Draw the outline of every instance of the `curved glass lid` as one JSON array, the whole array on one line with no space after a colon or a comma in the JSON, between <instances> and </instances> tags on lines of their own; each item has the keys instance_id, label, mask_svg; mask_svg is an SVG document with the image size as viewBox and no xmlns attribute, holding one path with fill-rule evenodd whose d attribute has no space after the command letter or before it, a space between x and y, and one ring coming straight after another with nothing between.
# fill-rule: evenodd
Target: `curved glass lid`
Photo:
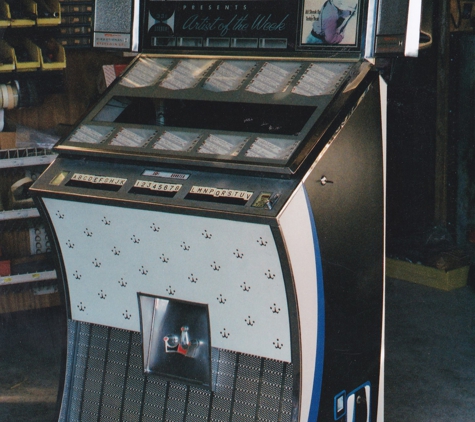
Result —
<instances>
[{"instance_id":1,"label":"curved glass lid","mask_svg":"<svg viewBox=\"0 0 475 422\"><path fill-rule=\"evenodd\" d=\"M285 167L295 151L304 144L322 113L350 74L354 63L281 60L269 60L140 56L114 86L104 96L72 133L58 144L57 149L96 154L118 155L124 158L130 156L173 161L194 160L192 161L259 164Z\"/></svg>"}]
</instances>

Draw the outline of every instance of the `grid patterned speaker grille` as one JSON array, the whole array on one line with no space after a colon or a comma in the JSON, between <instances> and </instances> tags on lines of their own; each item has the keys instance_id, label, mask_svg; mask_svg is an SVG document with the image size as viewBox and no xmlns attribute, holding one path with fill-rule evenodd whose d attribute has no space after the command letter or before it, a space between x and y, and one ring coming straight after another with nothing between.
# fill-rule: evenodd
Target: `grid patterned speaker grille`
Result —
<instances>
[{"instance_id":1,"label":"grid patterned speaker grille","mask_svg":"<svg viewBox=\"0 0 475 422\"><path fill-rule=\"evenodd\" d=\"M212 351L213 378L215 382L215 391L165 380L157 376L144 376L140 334L133 332L91 324L69 321L69 340L65 387L60 418L60 422L90 421L116 422L120 421L135 422L162 421L175 422L290 422L292 413L292 364L216 349Z\"/></svg>"},{"instance_id":2,"label":"grid patterned speaker grille","mask_svg":"<svg viewBox=\"0 0 475 422\"><path fill-rule=\"evenodd\" d=\"M94 30L101 32L110 32L129 33L131 32L133 8L133 0L96 0L94 22Z\"/></svg>"}]
</instances>

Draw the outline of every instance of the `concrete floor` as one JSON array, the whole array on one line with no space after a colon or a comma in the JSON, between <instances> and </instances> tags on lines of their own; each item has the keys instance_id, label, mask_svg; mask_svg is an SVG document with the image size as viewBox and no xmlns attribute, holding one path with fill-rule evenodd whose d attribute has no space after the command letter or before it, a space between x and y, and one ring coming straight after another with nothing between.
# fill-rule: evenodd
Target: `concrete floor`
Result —
<instances>
[{"instance_id":1,"label":"concrete floor","mask_svg":"<svg viewBox=\"0 0 475 422\"><path fill-rule=\"evenodd\" d=\"M386 343L386 361L385 422L415 421L420 422L470 422L475 420L475 396L473 387L475 383L475 294L473 289L468 286L448 292L402 281L387 279Z\"/></svg>"},{"instance_id":2,"label":"concrete floor","mask_svg":"<svg viewBox=\"0 0 475 422\"><path fill-rule=\"evenodd\" d=\"M475 383L475 293L469 286L449 292L445 292L398 280L387 279L385 422L469 422L475 419L475 395L472 390ZM61 308L52 308L48 310L34 311L0 316L0 422L47 422L55 420L57 408L57 387L61 369Z\"/></svg>"},{"instance_id":3,"label":"concrete floor","mask_svg":"<svg viewBox=\"0 0 475 422\"><path fill-rule=\"evenodd\" d=\"M61 371L61 346L63 339L61 323L63 313L60 307L0 315L0 422L47 422L56 420L58 387Z\"/></svg>"}]
</instances>

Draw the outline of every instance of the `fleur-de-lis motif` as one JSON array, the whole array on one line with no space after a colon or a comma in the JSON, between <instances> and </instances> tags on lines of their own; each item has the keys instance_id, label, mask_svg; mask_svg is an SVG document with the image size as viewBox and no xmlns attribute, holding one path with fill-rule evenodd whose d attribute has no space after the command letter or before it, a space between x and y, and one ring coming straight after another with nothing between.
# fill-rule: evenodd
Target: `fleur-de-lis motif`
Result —
<instances>
[{"instance_id":1,"label":"fleur-de-lis motif","mask_svg":"<svg viewBox=\"0 0 475 422\"><path fill-rule=\"evenodd\" d=\"M251 288L251 287L246 284L246 282L242 282L244 283L240 286L244 292L249 292Z\"/></svg>"},{"instance_id":2,"label":"fleur-de-lis motif","mask_svg":"<svg viewBox=\"0 0 475 422\"><path fill-rule=\"evenodd\" d=\"M92 264L95 266L93 267L100 268L102 264L101 265L101 261L100 263L96 257L93 262L92 260Z\"/></svg>"},{"instance_id":3,"label":"fleur-de-lis motif","mask_svg":"<svg viewBox=\"0 0 475 422\"><path fill-rule=\"evenodd\" d=\"M155 223L153 223L152 226L149 227L151 228L153 232L158 232L160 231L160 227L155 225Z\"/></svg>"},{"instance_id":4,"label":"fleur-de-lis motif","mask_svg":"<svg viewBox=\"0 0 475 422\"><path fill-rule=\"evenodd\" d=\"M227 300L226 297L225 299L221 293L218 298L217 296L218 303L219 302L221 304L225 304Z\"/></svg>"},{"instance_id":5,"label":"fleur-de-lis motif","mask_svg":"<svg viewBox=\"0 0 475 422\"><path fill-rule=\"evenodd\" d=\"M56 216L57 215L59 219L64 219L64 214L62 214L59 210L56 212Z\"/></svg>"},{"instance_id":6,"label":"fleur-de-lis motif","mask_svg":"<svg viewBox=\"0 0 475 422\"><path fill-rule=\"evenodd\" d=\"M129 313L128 310L125 310L125 313L124 311L123 315L126 320L130 320L132 316L133 315Z\"/></svg>"},{"instance_id":7,"label":"fleur-de-lis motif","mask_svg":"<svg viewBox=\"0 0 475 422\"><path fill-rule=\"evenodd\" d=\"M271 271L269 268L268 270L265 274L265 275L267 278L268 279L273 279L275 278L275 274L271 272Z\"/></svg>"},{"instance_id":8,"label":"fleur-de-lis motif","mask_svg":"<svg viewBox=\"0 0 475 422\"><path fill-rule=\"evenodd\" d=\"M98 293L98 295L100 298L101 299L106 299L107 294L102 290Z\"/></svg>"},{"instance_id":9,"label":"fleur-de-lis motif","mask_svg":"<svg viewBox=\"0 0 475 422\"><path fill-rule=\"evenodd\" d=\"M140 242L140 238L137 238L134 234L131 238L132 242L135 244L139 244Z\"/></svg>"},{"instance_id":10,"label":"fleur-de-lis motif","mask_svg":"<svg viewBox=\"0 0 475 422\"><path fill-rule=\"evenodd\" d=\"M267 246L267 243L269 242L265 241L262 237L259 237L258 241L257 239L257 244L258 242L260 246L265 246L263 247Z\"/></svg>"},{"instance_id":11,"label":"fleur-de-lis motif","mask_svg":"<svg viewBox=\"0 0 475 422\"><path fill-rule=\"evenodd\" d=\"M276 304L274 302L273 306L270 307L271 311L276 314L278 314L281 310L281 308L278 308Z\"/></svg>"},{"instance_id":12,"label":"fleur-de-lis motif","mask_svg":"<svg viewBox=\"0 0 475 422\"><path fill-rule=\"evenodd\" d=\"M127 285L127 283L122 277L119 281L118 279L118 283L119 283L121 287L126 287Z\"/></svg>"},{"instance_id":13,"label":"fleur-de-lis motif","mask_svg":"<svg viewBox=\"0 0 475 422\"><path fill-rule=\"evenodd\" d=\"M93 236L93 232L91 232L87 227L84 232L85 233L87 237L91 237Z\"/></svg>"},{"instance_id":14,"label":"fleur-de-lis motif","mask_svg":"<svg viewBox=\"0 0 475 422\"><path fill-rule=\"evenodd\" d=\"M203 230L205 231L201 234L206 238L204 239L210 239L212 238L212 234L210 233L206 230Z\"/></svg>"},{"instance_id":15,"label":"fleur-de-lis motif","mask_svg":"<svg viewBox=\"0 0 475 422\"><path fill-rule=\"evenodd\" d=\"M245 319L246 324L249 326L254 326L255 322L256 321L252 320L251 316L247 316L249 317Z\"/></svg>"},{"instance_id":16,"label":"fleur-de-lis motif","mask_svg":"<svg viewBox=\"0 0 475 422\"><path fill-rule=\"evenodd\" d=\"M213 264L209 265L213 268L214 271L219 271L221 267L215 262L217 261L214 261Z\"/></svg>"},{"instance_id":17,"label":"fleur-de-lis motif","mask_svg":"<svg viewBox=\"0 0 475 422\"><path fill-rule=\"evenodd\" d=\"M115 256L119 256L120 254L120 250L118 250L115 246L112 250L112 252Z\"/></svg>"},{"instance_id":18,"label":"fleur-de-lis motif","mask_svg":"<svg viewBox=\"0 0 475 422\"><path fill-rule=\"evenodd\" d=\"M140 267L139 271L142 275L146 275L148 274L148 270L143 267L145 266L141 266L141 269Z\"/></svg>"},{"instance_id":19,"label":"fleur-de-lis motif","mask_svg":"<svg viewBox=\"0 0 475 422\"><path fill-rule=\"evenodd\" d=\"M221 336L226 339L229 338L230 334L230 333L226 331L226 328L224 328L223 331L220 331Z\"/></svg>"},{"instance_id":20,"label":"fleur-de-lis motif","mask_svg":"<svg viewBox=\"0 0 475 422\"><path fill-rule=\"evenodd\" d=\"M244 254L245 253L240 252L237 248L235 252L232 253L234 254L236 258L241 259L243 258Z\"/></svg>"},{"instance_id":21,"label":"fleur-de-lis motif","mask_svg":"<svg viewBox=\"0 0 475 422\"><path fill-rule=\"evenodd\" d=\"M68 238L68 242L67 240L66 245L69 247L67 248L73 249L75 247L74 243L72 243Z\"/></svg>"},{"instance_id":22,"label":"fleur-de-lis motif","mask_svg":"<svg viewBox=\"0 0 475 422\"><path fill-rule=\"evenodd\" d=\"M196 283L197 283L198 279L199 278L193 275L195 274L192 274L187 278L191 281L189 282Z\"/></svg>"},{"instance_id":23,"label":"fleur-de-lis motif","mask_svg":"<svg viewBox=\"0 0 475 422\"><path fill-rule=\"evenodd\" d=\"M108 217L104 217L102 220L103 223L107 226L109 226L111 223L111 221L106 218Z\"/></svg>"},{"instance_id":24,"label":"fleur-de-lis motif","mask_svg":"<svg viewBox=\"0 0 475 422\"><path fill-rule=\"evenodd\" d=\"M160 259L163 263L167 263L169 262L169 258L167 257L163 254L162 254L160 258Z\"/></svg>"},{"instance_id":25,"label":"fleur-de-lis motif","mask_svg":"<svg viewBox=\"0 0 475 422\"><path fill-rule=\"evenodd\" d=\"M189 251L190 250L190 246L188 245L184 242L182 242L181 246L180 244L181 248L185 251Z\"/></svg>"},{"instance_id":26,"label":"fleur-de-lis motif","mask_svg":"<svg viewBox=\"0 0 475 422\"><path fill-rule=\"evenodd\" d=\"M77 305L77 306L79 310L79 311L84 312L86 308L86 307L81 301L79 305Z\"/></svg>"},{"instance_id":27,"label":"fleur-de-lis motif","mask_svg":"<svg viewBox=\"0 0 475 422\"><path fill-rule=\"evenodd\" d=\"M76 270L73 274L73 275L76 280L80 280L82 277L82 275Z\"/></svg>"},{"instance_id":28,"label":"fleur-de-lis motif","mask_svg":"<svg viewBox=\"0 0 475 422\"><path fill-rule=\"evenodd\" d=\"M169 295L171 296L175 295L176 291L174 288L173 290L171 284L166 290Z\"/></svg>"},{"instance_id":29,"label":"fleur-de-lis motif","mask_svg":"<svg viewBox=\"0 0 475 422\"><path fill-rule=\"evenodd\" d=\"M274 341L273 343L275 348L277 349L281 349L283 348L283 344L281 343L279 339L276 339L275 343Z\"/></svg>"}]
</instances>

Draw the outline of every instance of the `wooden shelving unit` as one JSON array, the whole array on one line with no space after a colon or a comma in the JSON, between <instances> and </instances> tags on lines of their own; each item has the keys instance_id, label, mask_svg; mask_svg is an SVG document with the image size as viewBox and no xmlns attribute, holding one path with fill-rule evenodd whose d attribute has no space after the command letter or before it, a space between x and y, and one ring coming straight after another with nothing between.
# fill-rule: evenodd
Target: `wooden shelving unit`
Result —
<instances>
[{"instance_id":1,"label":"wooden shelving unit","mask_svg":"<svg viewBox=\"0 0 475 422\"><path fill-rule=\"evenodd\" d=\"M18 108L5 111L6 118L14 124L40 131L49 131L63 127L65 131L75 123L97 97L98 93L97 82L102 70L102 66L106 64L127 64L132 58L125 58L118 54L84 49L67 49L68 66L65 70L65 79L64 90L47 96L41 106ZM11 276L0 276L0 314L61 305L56 271L39 271L35 269L21 274L15 274ZM0 177L2 172L19 170L24 167L46 168L56 157L49 149L39 148L0 149ZM7 210L0 211L0 235L2 228L24 224L29 221L41 221L38 210L34 208Z\"/></svg>"},{"instance_id":2,"label":"wooden shelving unit","mask_svg":"<svg viewBox=\"0 0 475 422\"><path fill-rule=\"evenodd\" d=\"M0 314L59 305L60 301L57 285L57 275L54 269L45 269L40 265L40 270L21 272L15 271L12 267L12 274L0 275ZM41 148L16 148L0 150L0 172L4 173L3 177L7 180L10 176L4 172L19 170L17 174L21 174L21 168L33 168L40 172L57 157L49 150ZM0 258L2 260L11 256L17 258L18 251L8 250L11 244L5 240L16 236L4 236L6 230L15 233L16 230L23 230L24 234L19 237L23 240L29 235L24 226L33 220L37 225L41 220L40 214L36 208L24 208L22 209L8 209L0 212L0 239L4 244L0 244L4 257ZM34 252L27 245L23 245L22 249L32 255ZM5 198L5 193L1 196ZM31 229L29 234L31 238Z\"/></svg>"}]
</instances>

